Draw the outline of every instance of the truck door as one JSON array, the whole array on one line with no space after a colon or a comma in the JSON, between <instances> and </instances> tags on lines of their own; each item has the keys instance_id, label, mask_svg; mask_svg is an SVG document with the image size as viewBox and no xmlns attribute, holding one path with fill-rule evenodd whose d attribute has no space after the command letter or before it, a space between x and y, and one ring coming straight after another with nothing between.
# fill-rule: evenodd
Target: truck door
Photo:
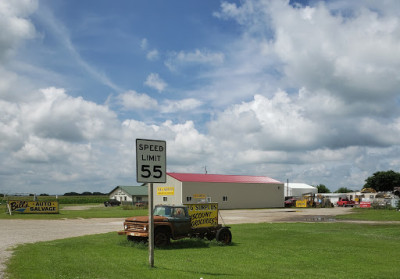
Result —
<instances>
[{"instance_id":1,"label":"truck door","mask_svg":"<svg viewBox=\"0 0 400 279\"><path fill-rule=\"evenodd\" d=\"M191 224L190 217L188 213L187 208L183 207L176 207L174 208L173 209L172 216L173 220L172 225L173 223L175 234L175 236L179 236L186 235L190 232L191 228Z\"/></svg>"}]
</instances>

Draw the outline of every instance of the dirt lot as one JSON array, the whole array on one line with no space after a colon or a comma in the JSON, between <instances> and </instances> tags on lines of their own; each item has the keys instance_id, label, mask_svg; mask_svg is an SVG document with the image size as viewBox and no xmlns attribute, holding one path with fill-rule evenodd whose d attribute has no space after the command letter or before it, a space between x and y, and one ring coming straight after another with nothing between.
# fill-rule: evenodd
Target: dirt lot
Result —
<instances>
[{"instance_id":1,"label":"dirt lot","mask_svg":"<svg viewBox=\"0 0 400 279\"><path fill-rule=\"evenodd\" d=\"M123 218L106 219L78 219L56 220L0 220L0 279L4 276L2 271L7 258L11 256L12 252L12 247L19 244L28 243L80 236L85 235L117 231L122 229ZM270 222L306 222L333 221L334 215L348 214L352 208L334 208L312 209L297 209L299 208L287 209L283 208L279 209L243 210L220 210L220 222L227 224L253 223Z\"/></svg>"}]
</instances>

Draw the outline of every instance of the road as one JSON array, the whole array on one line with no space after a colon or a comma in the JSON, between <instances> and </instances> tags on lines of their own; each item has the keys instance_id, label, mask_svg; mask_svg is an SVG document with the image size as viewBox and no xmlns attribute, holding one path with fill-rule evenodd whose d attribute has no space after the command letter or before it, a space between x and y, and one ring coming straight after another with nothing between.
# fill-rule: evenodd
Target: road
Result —
<instances>
[{"instance_id":1,"label":"road","mask_svg":"<svg viewBox=\"0 0 400 279\"><path fill-rule=\"evenodd\" d=\"M124 218L97 218L95 219L73 219L51 220L8 220L0 219L0 279L4 279L4 273L5 263L12 253L12 247L20 244L59 239L100 233L104 233L121 230ZM278 209L235 210L220 210L220 222L224 224L256 223L269 222L295 222L332 221L335 215L346 214L350 212L351 208L338 208L304 209L294 208L288 209L282 208Z\"/></svg>"}]
</instances>

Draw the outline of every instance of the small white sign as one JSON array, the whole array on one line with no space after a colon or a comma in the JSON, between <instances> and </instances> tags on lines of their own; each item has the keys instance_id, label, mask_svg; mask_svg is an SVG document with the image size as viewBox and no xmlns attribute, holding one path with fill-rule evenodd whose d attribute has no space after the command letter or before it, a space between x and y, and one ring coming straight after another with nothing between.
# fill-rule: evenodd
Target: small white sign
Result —
<instances>
[{"instance_id":1,"label":"small white sign","mask_svg":"<svg viewBox=\"0 0 400 279\"><path fill-rule=\"evenodd\" d=\"M144 183L166 183L166 141L153 140L143 139L136 139L136 150L137 182Z\"/></svg>"}]
</instances>

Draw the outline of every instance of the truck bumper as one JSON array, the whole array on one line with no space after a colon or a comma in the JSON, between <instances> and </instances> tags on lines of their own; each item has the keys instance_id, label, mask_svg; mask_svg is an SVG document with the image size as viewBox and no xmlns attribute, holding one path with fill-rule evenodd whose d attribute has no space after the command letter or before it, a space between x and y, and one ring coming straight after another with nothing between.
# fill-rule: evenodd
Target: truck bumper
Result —
<instances>
[{"instance_id":1,"label":"truck bumper","mask_svg":"<svg viewBox=\"0 0 400 279\"><path fill-rule=\"evenodd\" d=\"M118 234L119 235L135 236L136 237L148 237L148 233L146 232L139 232L123 231L119 231Z\"/></svg>"}]
</instances>

